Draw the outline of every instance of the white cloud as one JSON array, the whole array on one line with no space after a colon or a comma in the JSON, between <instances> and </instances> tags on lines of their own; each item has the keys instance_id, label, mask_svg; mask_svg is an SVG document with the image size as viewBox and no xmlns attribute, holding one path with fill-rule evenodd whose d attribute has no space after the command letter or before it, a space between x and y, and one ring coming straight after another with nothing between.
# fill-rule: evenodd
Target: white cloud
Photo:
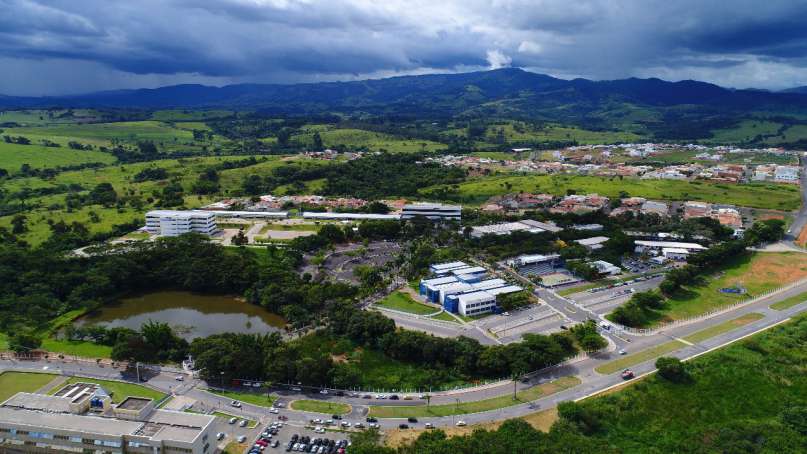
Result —
<instances>
[{"instance_id":1,"label":"white cloud","mask_svg":"<svg viewBox=\"0 0 807 454\"><path fill-rule=\"evenodd\" d=\"M506 55L499 50L488 50L486 54L486 59L489 65L489 69L498 69L510 66L512 62L512 58Z\"/></svg>"},{"instance_id":2,"label":"white cloud","mask_svg":"<svg viewBox=\"0 0 807 454\"><path fill-rule=\"evenodd\" d=\"M523 53L536 55L541 53L543 49L541 45L535 42L531 41L522 41L519 45L518 52Z\"/></svg>"}]
</instances>

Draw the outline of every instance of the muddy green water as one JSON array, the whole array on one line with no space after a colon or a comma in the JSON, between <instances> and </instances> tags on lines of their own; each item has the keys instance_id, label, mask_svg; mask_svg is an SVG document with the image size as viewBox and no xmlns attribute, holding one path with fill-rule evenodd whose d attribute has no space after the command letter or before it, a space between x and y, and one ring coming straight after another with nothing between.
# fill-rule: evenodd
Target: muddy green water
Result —
<instances>
[{"instance_id":1,"label":"muddy green water","mask_svg":"<svg viewBox=\"0 0 807 454\"><path fill-rule=\"evenodd\" d=\"M182 291L166 291L150 293L122 299L116 303L105 306L79 319L78 324L98 324L108 327L125 327L136 330L149 320L167 323L174 328L179 335L187 340L227 332L250 333L267 333L281 330L285 323L283 318L262 308L228 296L201 295Z\"/></svg>"}]
</instances>

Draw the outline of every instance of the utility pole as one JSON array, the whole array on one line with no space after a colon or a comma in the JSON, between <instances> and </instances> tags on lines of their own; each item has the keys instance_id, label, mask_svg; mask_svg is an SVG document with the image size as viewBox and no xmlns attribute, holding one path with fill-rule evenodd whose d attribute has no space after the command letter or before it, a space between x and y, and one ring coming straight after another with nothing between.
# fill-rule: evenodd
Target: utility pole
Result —
<instances>
[{"instance_id":1,"label":"utility pole","mask_svg":"<svg viewBox=\"0 0 807 454\"><path fill-rule=\"evenodd\" d=\"M139 384L141 382L140 369L139 371L140 365L140 361L136 362L136 370L137 380Z\"/></svg>"}]
</instances>

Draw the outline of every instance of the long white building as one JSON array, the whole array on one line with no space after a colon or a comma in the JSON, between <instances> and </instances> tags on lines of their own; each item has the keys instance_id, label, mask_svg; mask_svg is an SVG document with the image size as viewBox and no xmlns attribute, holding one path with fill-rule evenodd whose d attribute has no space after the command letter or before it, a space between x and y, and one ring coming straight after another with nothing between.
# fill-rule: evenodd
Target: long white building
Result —
<instances>
[{"instance_id":1,"label":"long white building","mask_svg":"<svg viewBox=\"0 0 807 454\"><path fill-rule=\"evenodd\" d=\"M428 203L407 204L402 209L401 219L412 219L418 217L423 217L432 220L444 221L453 220L461 221L461 215L462 207L455 205L448 205Z\"/></svg>"},{"instance_id":2,"label":"long white building","mask_svg":"<svg viewBox=\"0 0 807 454\"><path fill-rule=\"evenodd\" d=\"M146 230L152 234L164 236L176 236L192 232L208 235L215 235L218 231L214 212L198 211L154 210L146 213Z\"/></svg>"}]
</instances>

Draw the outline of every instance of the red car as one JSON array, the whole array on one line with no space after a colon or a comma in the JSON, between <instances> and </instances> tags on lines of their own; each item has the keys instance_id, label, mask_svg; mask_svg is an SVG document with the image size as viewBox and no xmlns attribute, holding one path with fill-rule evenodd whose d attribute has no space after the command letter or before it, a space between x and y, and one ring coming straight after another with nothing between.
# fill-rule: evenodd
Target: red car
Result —
<instances>
[{"instance_id":1,"label":"red car","mask_svg":"<svg viewBox=\"0 0 807 454\"><path fill-rule=\"evenodd\" d=\"M635 375L633 371L629 369L625 369L622 373L621 376L624 380L628 380L633 378L636 376Z\"/></svg>"}]
</instances>

